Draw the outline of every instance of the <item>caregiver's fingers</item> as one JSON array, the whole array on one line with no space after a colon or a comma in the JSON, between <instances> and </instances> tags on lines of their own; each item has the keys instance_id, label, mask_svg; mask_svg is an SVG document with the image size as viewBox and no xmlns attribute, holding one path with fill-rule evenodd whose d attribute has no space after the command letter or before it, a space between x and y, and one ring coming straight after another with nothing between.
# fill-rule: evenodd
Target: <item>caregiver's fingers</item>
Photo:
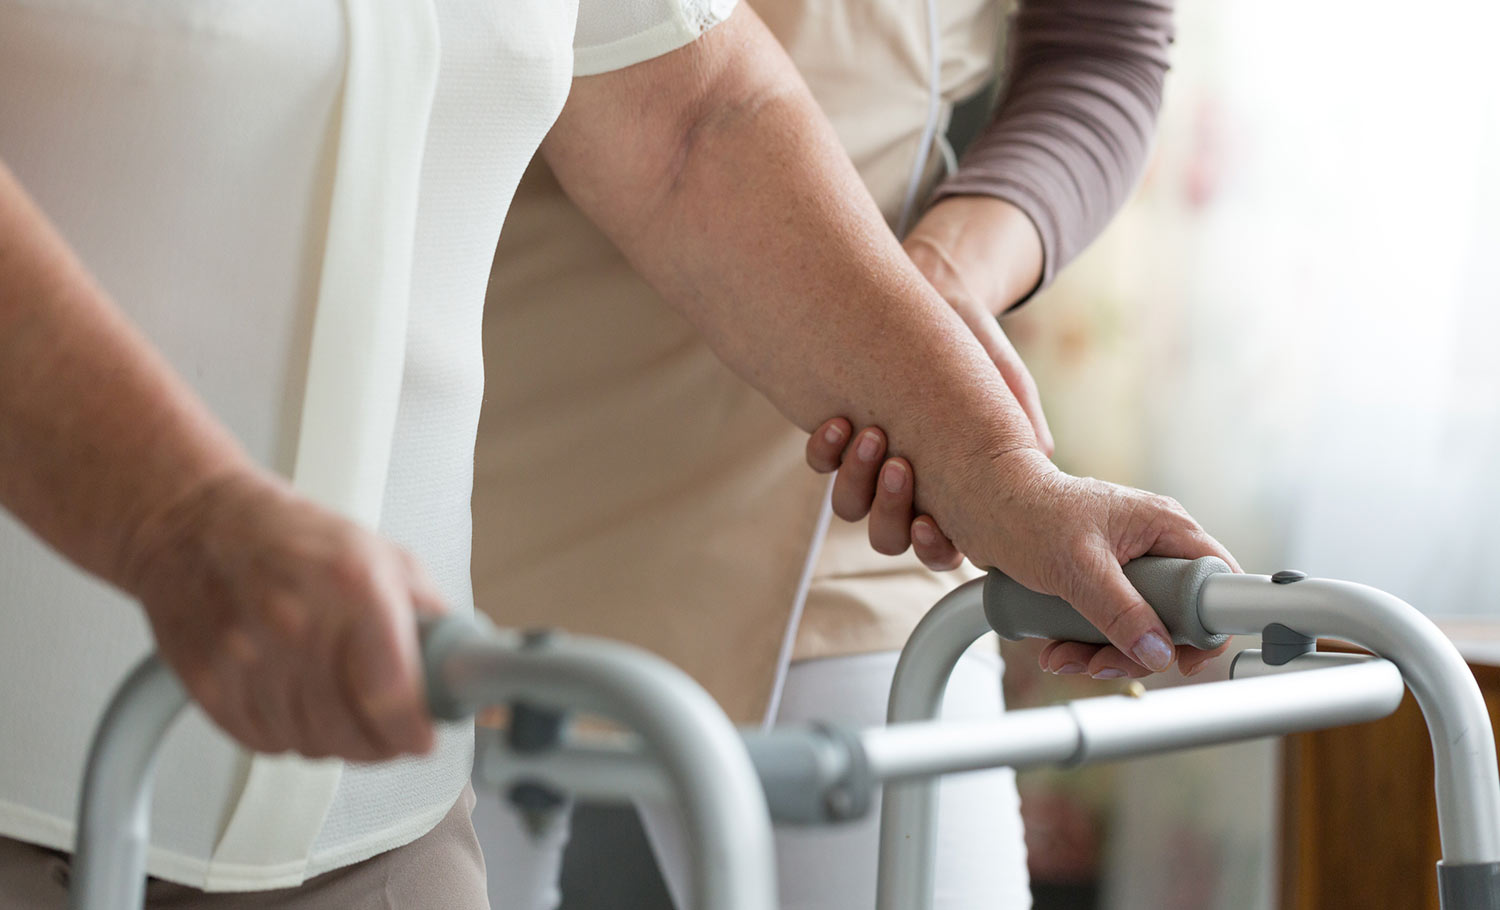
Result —
<instances>
[{"instance_id":1,"label":"caregiver's fingers","mask_svg":"<svg viewBox=\"0 0 1500 910\"><path fill-rule=\"evenodd\" d=\"M964 557L931 516L923 515L912 521L911 534L915 554L924 565L935 571L948 571L958 568Z\"/></svg>"},{"instance_id":2,"label":"caregiver's fingers","mask_svg":"<svg viewBox=\"0 0 1500 910\"><path fill-rule=\"evenodd\" d=\"M913 491L913 474L909 463L903 458L897 457L886 460L880 471L869 516L868 535L872 548L885 555L898 555L906 551L912 542L910 536L912 517Z\"/></svg>"},{"instance_id":3,"label":"caregiver's fingers","mask_svg":"<svg viewBox=\"0 0 1500 910\"><path fill-rule=\"evenodd\" d=\"M831 473L838 470L845 453L845 448L853 432L852 424L846 418L836 417L822 423L810 436L805 449L807 464L818 473Z\"/></svg>"},{"instance_id":4,"label":"caregiver's fingers","mask_svg":"<svg viewBox=\"0 0 1500 910\"><path fill-rule=\"evenodd\" d=\"M886 449L886 437L880 429L870 426L855 436L837 473L832 493L832 503L835 514L847 521L857 521L868 513L873 503L877 478Z\"/></svg>"}]
</instances>

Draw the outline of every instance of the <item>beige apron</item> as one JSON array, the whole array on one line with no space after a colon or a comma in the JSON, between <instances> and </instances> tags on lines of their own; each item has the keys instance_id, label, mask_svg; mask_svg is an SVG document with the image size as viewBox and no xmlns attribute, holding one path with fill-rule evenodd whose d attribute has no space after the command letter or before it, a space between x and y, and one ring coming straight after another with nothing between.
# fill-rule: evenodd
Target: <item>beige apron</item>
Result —
<instances>
[{"instance_id":1,"label":"beige apron","mask_svg":"<svg viewBox=\"0 0 1500 910\"><path fill-rule=\"evenodd\" d=\"M649 648L689 671L741 723L764 718L785 660L900 647L920 614L955 581L926 571L913 556L883 557L868 548L864 526L837 521L824 531L827 480L805 467L805 434L723 366L690 326L637 277L610 243L567 201L545 166L534 165L514 199L497 252L484 325L487 389L476 454L473 573L477 606L504 625L553 627L623 640ZM924 0L760 0L754 6L798 65L889 221L897 217L928 117L928 31ZM942 48L941 135L952 102L977 90L990 77L1002 25L997 0L937 0ZM925 175L930 185L942 166L935 149Z\"/></svg>"}]
</instances>

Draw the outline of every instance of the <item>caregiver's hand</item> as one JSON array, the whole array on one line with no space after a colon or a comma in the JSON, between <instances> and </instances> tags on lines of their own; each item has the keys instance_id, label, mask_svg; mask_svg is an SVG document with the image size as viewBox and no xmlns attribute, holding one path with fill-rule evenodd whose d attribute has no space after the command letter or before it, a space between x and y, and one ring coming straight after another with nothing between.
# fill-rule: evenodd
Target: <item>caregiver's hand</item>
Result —
<instances>
[{"instance_id":1,"label":"caregiver's hand","mask_svg":"<svg viewBox=\"0 0 1500 910\"><path fill-rule=\"evenodd\" d=\"M143 602L162 656L179 675L194 699L224 731L254 750L369 761L431 750L435 735L425 707L414 615L443 613L441 597L411 557L392 544L298 496L279 479L250 472L238 472L202 485L145 523L133 538L125 586Z\"/></svg>"},{"instance_id":2,"label":"caregiver's hand","mask_svg":"<svg viewBox=\"0 0 1500 910\"><path fill-rule=\"evenodd\" d=\"M868 534L872 548L886 555L899 555L911 546L922 563L937 572L956 569L964 558L931 515L914 515L915 477L910 463L903 456L886 459L887 437L879 427L866 427L856 435L849 420L841 417L824 422L809 438L806 448L807 463L818 473L836 473L832 494L833 512L850 523L869 516Z\"/></svg>"},{"instance_id":3,"label":"caregiver's hand","mask_svg":"<svg viewBox=\"0 0 1500 910\"><path fill-rule=\"evenodd\" d=\"M1018 207L998 198L978 196L953 196L933 204L906 236L902 245L915 266L961 318L993 361L1032 425L1039 448L1050 457L1055 446L1043 410L1035 381L996 319L1032 291L1040 281L1043 255L1040 237L1030 219Z\"/></svg>"}]
</instances>

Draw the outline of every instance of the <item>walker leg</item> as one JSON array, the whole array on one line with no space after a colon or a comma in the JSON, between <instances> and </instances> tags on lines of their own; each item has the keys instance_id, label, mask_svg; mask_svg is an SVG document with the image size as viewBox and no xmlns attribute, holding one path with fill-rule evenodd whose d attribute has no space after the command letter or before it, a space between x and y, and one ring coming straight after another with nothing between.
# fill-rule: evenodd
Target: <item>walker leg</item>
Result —
<instances>
[{"instance_id":1,"label":"walker leg","mask_svg":"<svg viewBox=\"0 0 1500 910\"><path fill-rule=\"evenodd\" d=\"M973 643L990 630L983 603L983 579L977 579L960 586L940 600L921 621L903 650L893 679L887 718L889 724L937 719L948 683L960 658ZM885 784L882 798L876 908L880 910L928 910L933 902L939 781L935 778Z\"/></svg>"}]
</instances>

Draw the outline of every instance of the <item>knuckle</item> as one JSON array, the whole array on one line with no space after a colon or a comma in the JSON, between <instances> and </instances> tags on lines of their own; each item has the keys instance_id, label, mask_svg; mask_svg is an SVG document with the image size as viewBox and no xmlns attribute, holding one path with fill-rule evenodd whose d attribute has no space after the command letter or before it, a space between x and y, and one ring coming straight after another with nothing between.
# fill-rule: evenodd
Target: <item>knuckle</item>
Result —
<instances>
[{"instance_id":1,"label":"knuckle","mask_svg":"<svg viewBox=\"0 0 1500 910\"><path fill-rule=\"evenodd\" d=\"M231 627L224 632L220 639L216 657L223 669L238 675L249 675L258 672L264 663L264 652L246 630L238 627Z\"/></svg>"},{"instance_id":2,"label":"knuckle","mask_svg":"<svg viewBox=\"0 0 1500 910\"><path fill-rule=\"evenodd\" d=\"M373 599L380 588L379 564L381 556L371 540L365 539L363 535L351 533L340 539L335 545L327 563L327 569L330 580L338 592L348 597L360 599Z\"/></svg>"},{"instance_id":3,"label":"knuckle","mask_svg":"<svg viewBox=\"0 0 1500 910\"><path fill-rule=\"evenodd\" d=\"M268 634L272 641L282 647L299 648L309 633L310 620L304 599L289 591L282 590L267 594L263 606L263 620Z\"/></svg>"},{"instance_id":4,"label":"knuckle","mask_svg":"<svg viewBox=\"0 0 1500 910\"><path fill-rule=\"evenodd\" d=\"M1158 494L1153 494L1152 500L1155 506L1162 511L1168 512L1180 517L1184 517L1188 514L1185 508L1174 497Z\"/></svg>"}]
</instances>

